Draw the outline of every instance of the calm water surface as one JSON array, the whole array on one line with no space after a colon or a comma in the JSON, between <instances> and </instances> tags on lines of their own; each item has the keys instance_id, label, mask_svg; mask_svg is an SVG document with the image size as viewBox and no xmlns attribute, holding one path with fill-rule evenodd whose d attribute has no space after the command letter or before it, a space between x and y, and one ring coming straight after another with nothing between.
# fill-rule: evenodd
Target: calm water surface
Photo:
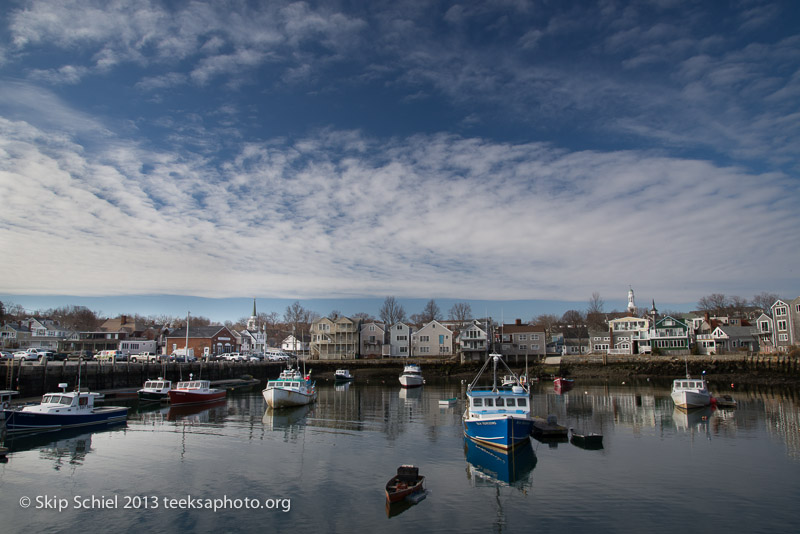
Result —
<instances>
[{"instance_id":1,"label":"calm water surface","mask_svg":"<svg viewBox=\"0 0 800 534\"><path fill-rule=\"evenodd\" d=\"M591 451L566 443L536 442L508 457L465 443L460 425L464 394L461 383L431 384L408 392L393 384L355 383L347 386L321 385L319 401L311 407L275 412L268 410L259 391L233 394L219 406L180 409L134 407L126 425L92 432L61 433L6 441L12 452L0 468L0 531L5 533L82 531L89 527L118 532L173 532L180 529L201 532L348 532L379 528L383 532L499 532L548 531L637 532L712 531L735 532L797 532L796 501L800 494L800 419L796 397L768 392L735 393L738 409L685 413L674 409L667 388L647 384L614 386L578 382L570 393L556 396L550 381L534 388L533 405L535 415L555 414L562 425L604 433L604 449ZM404 504L386 509L383 487L399 464L416 464L426 479L427 498L415 505ZM188 503L228 497L226 510L188 509ZM440 408L437 400L459 396L454 407ZM245 509L245 498L262 508ZM26 509L19 503L26 497L32 501Z\"/></svg>"}]
</instances>

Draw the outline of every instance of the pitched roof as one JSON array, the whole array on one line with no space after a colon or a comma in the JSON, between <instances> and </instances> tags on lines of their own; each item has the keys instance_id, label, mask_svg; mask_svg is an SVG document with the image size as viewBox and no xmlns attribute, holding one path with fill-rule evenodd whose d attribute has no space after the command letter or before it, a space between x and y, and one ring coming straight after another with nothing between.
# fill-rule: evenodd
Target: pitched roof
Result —
<instances>
[{"instance_id":1,"label":"pitched roof","mask_svg":"<svg viewBox=\"0 0 800 534\"><path fill-rule=\"evenodd\" d=\"M189 338L210 338L215 336L222 330L224 329L230 332L225 326L219 325L212 325L208 326L190 326L189 331ZM186 338L186 329L184 326L183 328L179 328L171 332L168 336L170 338Z\"/></svg>"}]
</instances>

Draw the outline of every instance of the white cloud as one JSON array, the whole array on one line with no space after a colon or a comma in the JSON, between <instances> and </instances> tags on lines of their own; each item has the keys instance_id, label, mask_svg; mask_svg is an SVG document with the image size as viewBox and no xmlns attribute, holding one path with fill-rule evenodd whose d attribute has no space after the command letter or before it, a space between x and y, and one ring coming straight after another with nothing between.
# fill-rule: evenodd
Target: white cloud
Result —
<instances>
[{"instance_id":1,"label":"white cloud","mask_svg":"<svg viewBox=\"0 0 800 534\"><path fill-rule=\"evenodd\" d=\"M582 299L593 291L614 292L620 284L664 285L677 300L690 300L723 282L736 287L782 277L796 256L797 186L780 173L755 175L736 168L720 168L706 161L677 159L645 152L567 152L542 143L509 144L442 134L381 141L353 132L327 130L297 142L248 143L223 166L211 166L200 156L146 150L136 142L117 139L88 153L69 135L52 133L18 121L0 121L0 187L5 198L15 198L0 227L0 239L18 256L35 255L40 261L0 265L1 292L70 294L167 293L217 297L258 294L290 298L393 294L412 297Z\"/></svg>"}]
</instances>

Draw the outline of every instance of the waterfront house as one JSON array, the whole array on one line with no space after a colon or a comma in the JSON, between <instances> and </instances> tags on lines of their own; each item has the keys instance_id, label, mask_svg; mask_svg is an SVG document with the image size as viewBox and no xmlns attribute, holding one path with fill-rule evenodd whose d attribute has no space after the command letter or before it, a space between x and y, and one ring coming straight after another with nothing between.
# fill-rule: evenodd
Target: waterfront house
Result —
<instances>
[{"instance_id":1,"label":"waterfront house","mask_svg":"<svg viewBox=\"0 0 800 534\"><path fill-rule=\"evenodd\" d=\"M664 316L657 321L649 335L652 350L657 350L663 354L674 354L679 355L689 354L691 345L692 333L688 323L680 319L669 316Z\"/></svg>"},{"instance_id":2,"label":"waterfront house","mask_svg":"<svg viewBox=\"0 0 800 534\"><path fill-rule=\"evenodd\" d=\"M462 327L456 338L456 345L462 363L470 361L481 361L487 356L487 351L488 333L477 320L466 326Z\"/></svg>"},{"instance_id":3,"label":"waterfront house","mask_svg":"<svg viewBox=\"0 0 800 534\"><path fill-rule=\"evenodd\" d=\"M543 358L546 354L546 336L544 328L538 325L523 324L521 319L516 319L515 324L503 324L500 330L500 351L504 355L507 362L517 364L524 362L526 356L531 358L531 362Z\"/></svg>"},{"instance_id":4,"label":"waterfront house","mask_svg":"<svg viewBox=\"0 0 800 534\"><path fill-rule=\"evenodd\" d=\"M389 346L385 341L386 335L385 324L378 322L371 321L360 324L359 356L362 358L369 358L373 359L383 357L385 351L387 355L390 353Z\"/></svg>"},{"instance_id":5,"label":"waterfront house","mask_svg":"<svg viewBox=\"0 0 800 534\"><path fill-rule=\"evenodd\" d=\"M778 352L786 352L793 346L800 344L800 301L800 297L793 300L785 299L778 299L771 307L771 313L773 321L773 345Z\"/></svg>"},{"instance_id":6,"label":"waterfront house","mask_svg":"<svg viewBox=\"0 0 800 534\"><path fill-rule=\"evenodd\" d=\"M358 333L356 320L343 316L333 319L325 317L315 320L311 325L311 340L309 350L311 359L329 360L354 359L358 349Z\"/></svg>"},{"instance_id":7,"label":"waterfront house","mask_svg":"<svg viewBox=\"0 0 800 534\"><path fill-rule=\"evenodd\" d=\"M755 328L757 333L759 352L770 354L776 352L773 340L773 331L774 329L772 317L765 313L762 313L755 321Z\"/></svg>"},{"instance_id":8,"label":"waterfront house","mask_svg":"<svg viewBox=\"0 0 800 534\"><path fill-rule=\"evenodd\" d=\"M4 349L22 349L32 347L30 343L31 333L28 327L20 323L8 323L0 327L0 346Z\"/></svg>"},{"instance_id":9,"label":"waterfront house","mask_svg":"<svg viewBox=\"0 0 800 534\"><path fill-rule=\"evenodd\" d=\"M434 320L424 325L419 331L412 333L412 349L414 357L449 357L453 355L453 340L452 331L441 324L440 322Z\"/></svg>"},{"instance_id":10,"label":"waterfront house","mask_svg":"<svg viewBox=\"0 0 800 534\"><path fill-rule=\"evenodd\" d=\"M650 332L651 321L645 318L630 316L617 318L609 321L609 354L636 354L651 352Z\"/></svg>"},{"instance_id":11,"label":"waterfront house","mask_svg":"<svg viewBox=\"0 0 800 534\"><path fill-rule=\"evenodd\" d=\"M716 354L743 351L749 351L753 352L758 351L758 329L748 326L734 326L728 325L716 327L710 335L714 339L717 350Z\"/></svg>"},{"instance_id":12,"label":"waterfront house","mask_svg":"<svg viewBox=\"0 0 800 534\"><path fill-rule=\"evenodd\" d=\"M291 333L281 341L280 347L282 351L297 356L307 356L309 352L309 344L310 338L308 335L297 337Z\"/></svg>"},{"instance_id":13,"label":"waterfront house","mask_svg":"<svg viewBox=\"0 0 800 534\"><path fill-rule=\"evenodd\" d=\"M193 350L195 357L202 358L219 355L225 353L240 352L241 348L237 343L236 338L231 330L224 326L218 325L208 326L190 326L188 333L188 348ZM187 334L186 327L172 330L167 336L165 349L167 354L171 354L186 347Z\"/></svg>"},{"instance_id":14,"label":"waterfront house","mask_svg":"<svg viewBox=\"0 0 800 534\"><path fill-rule=\"evenodd\" d=\"M410 355L411 339L411 327L403 322L397 322L389 328L389 357L407 357Z\"/></svg>"}]
</instances>

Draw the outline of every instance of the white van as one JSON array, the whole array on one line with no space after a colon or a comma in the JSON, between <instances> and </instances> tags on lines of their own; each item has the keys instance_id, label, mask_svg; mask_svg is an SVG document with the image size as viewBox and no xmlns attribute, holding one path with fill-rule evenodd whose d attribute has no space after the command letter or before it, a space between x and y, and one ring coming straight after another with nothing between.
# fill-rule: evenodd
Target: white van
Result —
<instances>
[{"instance_id":1,"label":"white van","mask_svg":"<svg viewBox=\"0 0 800 534\"><path fill-rule=\"evenodd\" d=\"M123 354L121 350L103 350L98 353L95 358L99 361L127 361L127 356Z\"/></svg>"}]
</instances>

